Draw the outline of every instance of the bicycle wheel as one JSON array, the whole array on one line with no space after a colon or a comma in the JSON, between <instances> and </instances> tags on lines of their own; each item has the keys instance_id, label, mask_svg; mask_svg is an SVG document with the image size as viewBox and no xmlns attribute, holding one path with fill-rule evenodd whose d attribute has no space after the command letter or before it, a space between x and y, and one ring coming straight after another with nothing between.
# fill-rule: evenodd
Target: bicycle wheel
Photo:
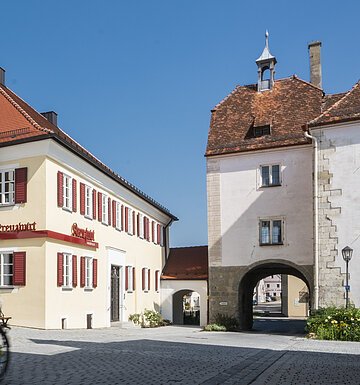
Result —
<instances>
[{"instance_id":1,"label":"bicycle wheel","mask_svg":"<svg viewBox=\"0 0 360 385\"><path fill-rule=\"evenodd\" d=\"M8 339L6 333L3 329L3 327L0 327L0 380L2 380L5 374L8 367L10 355L10 352Z\"/></svg>"}]
</instances>

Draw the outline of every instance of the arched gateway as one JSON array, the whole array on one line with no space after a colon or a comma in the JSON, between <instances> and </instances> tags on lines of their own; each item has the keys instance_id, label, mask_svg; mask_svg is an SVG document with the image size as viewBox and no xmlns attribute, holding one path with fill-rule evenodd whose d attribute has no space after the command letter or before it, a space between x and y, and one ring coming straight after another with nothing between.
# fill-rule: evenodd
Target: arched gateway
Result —
<instances>
[{"instance_id":1,"label":"arched gateway","mask_svg":"<svg viewBox=\"0 0 360 385\"><path fill-rule=\"evenodd\" d=\"M250 266L248 271L240 278L238 293L238 319L240 323L240 328L243 330L251 330L253 323L253 295L254 289L258 281L266 277L278 274L295 276L303 281L306 285L310 294L309 298L311 298L312 291L310 286L311 278L309 272L301 266L296 266L286 261L267 261L263 263L258 263L253 266Z\"/></svg>"}]
</instances>

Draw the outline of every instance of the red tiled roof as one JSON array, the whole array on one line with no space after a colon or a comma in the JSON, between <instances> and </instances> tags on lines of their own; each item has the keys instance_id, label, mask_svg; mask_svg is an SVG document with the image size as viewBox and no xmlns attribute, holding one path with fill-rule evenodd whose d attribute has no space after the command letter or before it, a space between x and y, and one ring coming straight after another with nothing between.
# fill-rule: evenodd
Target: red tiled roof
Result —
<instances>
[{"instance_id":1,"label":"red tiled roof","mask_svg":"<svg viewBox=\"0 0 360 385\"><path fill-rule=\"evenodd\" d=\"M323 91L315 86L300 79L295 76L275 81L272 91L257 92L256 85L239 86L221 102L216 106L212 113L207 145L206 156L263 149L306 144L311 142L304 135L302 126L306 123L320 115L323 99ZM254 127L270 125L272 134L254 138L253 131Z\"/></svg>"},{"instance_id":2,"label":"red tiled roof","mask_svg":"<svg viewBox=\"0 0 360 385\"><path fill-rule=\"evenodd\" d=\"M147 195L113 171L83 147L63 131L48 120L29 105L12 91L3 85L0 85L0 147L5 146L14 145L23 142L52 138L75 153L83 158L104 173L169 216L174 220L178 220L170 211Z\"/></svg>"},{"instance_id":3,"label":"red tiled roof","mask_svg":"<svg viewBox=\"0 0 360 385\"><path fill-rule=\"evenodd\" d=\"M360 81L356 83L352 89L346 93L340 94L341 96L319 116L309 122L309 127L313 127L326 124L344 122L344 121L359 120L360 118Z\"/></svg>"},{"instance_id":4,"label":"red tiled roof","mask_svg":"<svg viewBox=\"0 0 360 385\"><path fill-rule=\"evenodd\" d=\"M193 247L189 247L171 248L170 251L169 256L162 273L161 279L170 280L208 280L208 246L195 246Z\"/></svg>"}]
</instances>

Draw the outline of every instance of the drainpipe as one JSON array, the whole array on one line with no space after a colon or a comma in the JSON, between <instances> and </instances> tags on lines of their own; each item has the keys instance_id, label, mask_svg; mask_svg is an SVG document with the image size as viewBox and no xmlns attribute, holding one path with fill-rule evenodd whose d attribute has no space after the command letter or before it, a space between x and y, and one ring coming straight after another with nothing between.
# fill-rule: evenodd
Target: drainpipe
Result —
<instances>
[{"instance_id":1,"label":"drainpipe","mask_svg":"<svg viewBox=\"0 0 360 385\"><path fill-rule=\"evenodd\" d=\"M319 218L318 209L318 198L319 200L318 193L318 143L317 138L311 135L307 132L305 132L305 136L310 139L311 139L314 145L314 184L313 188L314 202L314 248L314 267L315 271L314 276L314 308L316 311L319 307L319 235L318 216Z\"/></svg>"}]
</instances>

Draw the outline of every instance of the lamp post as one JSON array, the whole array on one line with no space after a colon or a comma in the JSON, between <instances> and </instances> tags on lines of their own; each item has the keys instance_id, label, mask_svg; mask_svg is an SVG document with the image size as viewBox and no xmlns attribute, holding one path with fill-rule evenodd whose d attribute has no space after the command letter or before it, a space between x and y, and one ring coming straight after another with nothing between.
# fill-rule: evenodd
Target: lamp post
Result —
<instances>
[{"instance_id":1,"label":"lamp post","mask_svg":"<svg viewBox=\"0 0 360 385\"><path fill-rule=\"evenodd\" d=\"M346 247L342 249L342 254L343 258L346 263L346 284L345 288L346 294L346 308L350 307L349 306L349 291L348 274L348 264L352 257L353 249L352 249L348 246L346 246Z\"/></svg>"}]
</instances>

